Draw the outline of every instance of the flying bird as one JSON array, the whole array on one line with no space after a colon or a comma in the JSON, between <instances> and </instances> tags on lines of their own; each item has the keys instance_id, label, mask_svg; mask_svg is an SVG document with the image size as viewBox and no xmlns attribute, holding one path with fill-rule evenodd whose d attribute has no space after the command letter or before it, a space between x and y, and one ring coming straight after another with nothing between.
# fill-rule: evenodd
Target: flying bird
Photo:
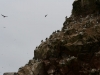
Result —
<instances>
[{"instance_id":1,"label":"flying bird","mask_svg":"<svg viewBox=\"0 0 100 75\"><path fill-rule=\"evenodd\" d=\"M9 17L1 14L4 18L7 17Z\"/></svg>"},{"instance_id":2,"label":"flying bird","mask_svg":"<svg viewBox=\"0 0 100 75\"><path fill-rule=\"evenodd\" d=\"M47 17L47 15L44 16Z\"/></svg>"}]
</instances>

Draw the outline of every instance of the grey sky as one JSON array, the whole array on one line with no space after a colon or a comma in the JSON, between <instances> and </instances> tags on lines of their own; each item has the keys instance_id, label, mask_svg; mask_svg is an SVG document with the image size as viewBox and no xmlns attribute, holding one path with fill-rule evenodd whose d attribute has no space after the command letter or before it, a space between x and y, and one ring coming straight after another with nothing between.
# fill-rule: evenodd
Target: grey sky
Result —
<instances>
[{"instance_id":1,"label":"grey sky","mask_svg":"<svg viewBox=\"0 0 100 75\"><path fill-rule=\"evenodd\" d=\"M28 60L33 58L34 54L34 51L35 47L39 45L41 41L42 40L43 40L51 34L52 34L53 31L57 30L61 30L61 29L63 25L64 20L65 22L65 16L70 16L72 8L72 4L74 0L0 0L0 14L2 14L7 16L9 17L3 18L4 17L0 16L0 74L1 75L5 72L9 72L18 71L18 68L25 65L28 61ZM48 14L48 15L46 18L45 15Z\"/></svg>"}]
</instances>

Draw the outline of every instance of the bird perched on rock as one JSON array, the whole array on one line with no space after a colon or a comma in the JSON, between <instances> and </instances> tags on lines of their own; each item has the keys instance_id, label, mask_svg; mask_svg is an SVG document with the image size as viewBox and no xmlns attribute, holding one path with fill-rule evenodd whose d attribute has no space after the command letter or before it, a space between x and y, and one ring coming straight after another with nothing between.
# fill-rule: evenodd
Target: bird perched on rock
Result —
<instances>
[{"instance_id":1,"label":"bird perched on rock","mask_svg":"<svg viewBox=\"0 0 100 75\"><path fill-rule=\"evenodd\" d=\"M67 15L65 18L65 22L67 19Z\"/></svg>"},{"instance_id":2,"label":"bird perched on rock","mask_svg":"<svg viewBox=\"0 0 100 75\"><path fill-rule=\"evenodd\" d=\"M1 16L5 17L3 18L7 17L9 17L1 14Z\"/></svg>"}]
</instances>

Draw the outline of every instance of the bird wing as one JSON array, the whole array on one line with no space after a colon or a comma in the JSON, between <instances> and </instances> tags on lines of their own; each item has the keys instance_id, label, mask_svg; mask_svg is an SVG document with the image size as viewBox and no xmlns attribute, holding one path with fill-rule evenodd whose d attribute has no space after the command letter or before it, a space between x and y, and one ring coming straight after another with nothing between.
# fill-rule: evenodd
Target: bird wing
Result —
<instances>
[{"instance_id":1,"label":"bird wing","mask_svg":"<svg viewBox=\"0 0 100 75\"><path fill-rule=\"evenodd\" d=\"M0 14L3 16L5 15Z\"/></svg>"},{"instance_id":2,"label":"bird wing","mask_svg":"<svg viewBox=\"0 0 100 75\"><path fill-rule=\"evenodd\" d=\"M4 17L9 17L7 16L0 14Z\"/></svg>"},{"instance_id":3,"label":"bird wing","mask_svg":"<svg viewBox=\"0 0 100 75\"><path fill-rule=\"evenodd\" d=\"M3 17L7 17L9 16L5 16Z\"/></svg>"}]
</instances>

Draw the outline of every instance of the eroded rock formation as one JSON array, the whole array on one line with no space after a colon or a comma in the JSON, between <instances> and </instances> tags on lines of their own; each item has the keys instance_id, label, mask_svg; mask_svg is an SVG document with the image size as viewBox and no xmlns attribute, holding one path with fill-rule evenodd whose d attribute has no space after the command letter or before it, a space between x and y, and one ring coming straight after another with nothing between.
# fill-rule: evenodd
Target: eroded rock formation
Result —
<instances>
[{"instance_id":1,"label":"eroded rock formation","mask_svg":"<svg viewBox=\"0 0 100 75\"><path fill-rule=\"evenodd\" d=\"M41 43L34 51L34 58L30 60L29 61L26 65L20 68L19 69L17 73L19 75L100 75L100 16L98 6L99 8L99 0L76 0L73 4L73 6L72 15L68 18L66 18L66 20L63 24L63 26L61 30L58 30L52 33L48 39L47 37L45 41L41 41ZM82 1L82 3L80 2ZM91 7L88 7L89 6Z\"/></svg>"},{"instance_id":2,"label":"eroded rock formation","mask_svg":"<svg viewBox=\"0 0 100 75\"><path fill-rule=\"evenodd\" d=\"M74 0L72 13L75 17L76 16L81 15L86 16L90 14L96 14L94 15L100 14L100 0L76 0L75 2Z\"/></svg>"}]
</instances>

